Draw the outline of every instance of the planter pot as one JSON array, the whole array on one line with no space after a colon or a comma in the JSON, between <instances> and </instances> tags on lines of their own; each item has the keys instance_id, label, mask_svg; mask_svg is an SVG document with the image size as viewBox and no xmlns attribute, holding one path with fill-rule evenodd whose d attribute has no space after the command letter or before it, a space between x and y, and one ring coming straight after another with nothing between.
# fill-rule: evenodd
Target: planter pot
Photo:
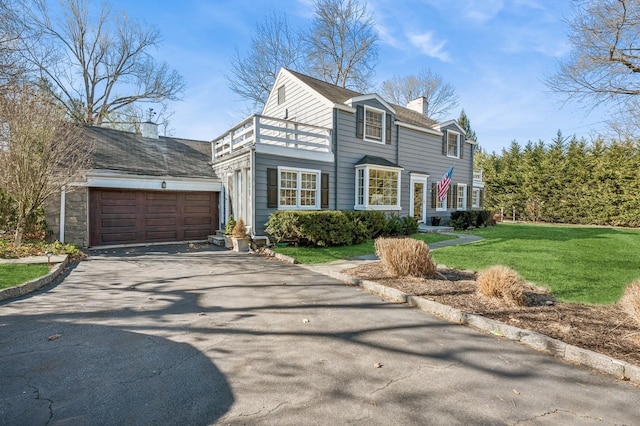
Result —
<instances>
[{"instance_id":1,"label":"planter pot","mask_svg":"<svg viewBox=\"0 0 640 426\"><path fill-rule=\"evenodd\" d=\"M226 234L224 235L225 241L225 247L229 249L232 249L233 247L232 237L230 235Z\"/></svg>"},{"instance_id":2,"label":"planter pot","mask_svg":"<svg viewBox=\"0 0 640 426\"><path fill-rule=\"evenodd\" d=\"M249 250L249 243L250 239L248 238L240 238L232 237L233 247L233 251L238 252L248 252Z\"/></svg>"},{"instance_id":3,"label":"planter pot","mask_svg":"<svg viewBox=\"0 0 640 426\"><path fill-rule=\"evenodd\" d=\"M433 216L435 217L431 217L431 226L438 226L440 225L441 217L439 217Z\"/></svg>"}]
</instances>

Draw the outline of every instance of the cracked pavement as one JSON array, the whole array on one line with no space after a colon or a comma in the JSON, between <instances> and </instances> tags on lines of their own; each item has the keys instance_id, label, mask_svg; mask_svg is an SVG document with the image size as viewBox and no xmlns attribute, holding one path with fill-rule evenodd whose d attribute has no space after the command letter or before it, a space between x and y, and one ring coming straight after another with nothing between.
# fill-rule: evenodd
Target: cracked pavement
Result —
<instances>
[{"instance_id":1,"label":"cracked pavement","mask_svg":"<svg viewBox=\"0 0 640 426\"><path fill-rule=\"evenodd\" d=\"M180 245L93 252L89 259L71 267L53 286L16 300L0 303L0 425L222 424L227 425L262 424L284 425L363 424L371 425L478 424L531 425L556 424L635 424L640 416L640 387L570 364L509 341L443 321L403 305L395 305L336 280L294 265L210 247L192 250Z\"/></svg>"}]
</instances>

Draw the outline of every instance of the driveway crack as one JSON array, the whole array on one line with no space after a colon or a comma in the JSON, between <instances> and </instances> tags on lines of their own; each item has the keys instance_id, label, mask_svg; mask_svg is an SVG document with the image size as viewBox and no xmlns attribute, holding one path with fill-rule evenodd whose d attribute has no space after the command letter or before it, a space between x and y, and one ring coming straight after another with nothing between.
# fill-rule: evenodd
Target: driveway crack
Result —
<instances>
[{"instance_id":1,"label":"driveway crack","mask_svg":"<svg viewBox=\"0 0 640 426\"><path fill-rule=\"evenodd\" d=\"M31 380L28 380L27 385L34 390L34 391L37 397L34 399L48 402L48 406L49 416L46 423L47 425L50 424L53 418L53 400L47 398L43 398L40 393L40 391L38 387L31 383Z\"/></svg>"},{"instance_id":2,"label":"driveway crack","mask_svg":"<svg viewBox=\"0 0 640 426\"><path fill-rule=\"evenodd\" d=\"M568 413L578 418L592 420L600 422L604 420L601 418L597 418L589 416L578 415L578 414L569 410L565 410L556 408L555 410L545 412L539 415L534 416L529 418L517 420L513 425L517 425L530 422L544 417L549 416L560 413Z\"/></svg>"}]
</instances>

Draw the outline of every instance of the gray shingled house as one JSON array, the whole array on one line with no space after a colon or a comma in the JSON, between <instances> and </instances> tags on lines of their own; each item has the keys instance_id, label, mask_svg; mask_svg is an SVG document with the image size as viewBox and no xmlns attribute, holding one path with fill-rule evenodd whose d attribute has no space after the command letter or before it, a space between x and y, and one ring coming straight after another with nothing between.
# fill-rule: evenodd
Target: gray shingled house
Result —
<instances>
[{"instance_id":1,"label":"gray shingled house","mask_svg":"<svg viewBox=\"0 0 640 426\"><path fill-rule=\"evenodd\" d=\"M158 136L157 126L152 123L142 123L142 135L100 127L87 126L83 130L83 135L94 148L92 169L85 172L82 178L62 190L58 197L49 201L45 209L47 222L55 237L62 241L75 243L80 246L97 246L197 240L204 240L219 227L219 196L222 186L211 167L211 142Z\"/></svg>"},{"instance_id":2,"label":"gray shingled house","mask_svg":"<svg viewBox=\"0 0 640 426\"><path fill-rule=\"evenodd\" d=\"M264 234L264 225L272 211L285 209L304 210L334 209L357 210L378 210L403 216L410 215L425 224L435 215L446 222L452 211L481 208L483 186L481 174L473 171L473 151L475 142L465 139L465 132L454 119L439 124L425 115L426 99L418 98L405 107L388 103L376 94L363 94L327 83L283 68L278 75L262 113L248 118L213 140L213 170L222 179L223 193L221 212L222 224L231 216L244 219L257 235ZM451 166L455 167L446 200L438 201L435 189L437 183Z\"/></svg>"}]
</instances>

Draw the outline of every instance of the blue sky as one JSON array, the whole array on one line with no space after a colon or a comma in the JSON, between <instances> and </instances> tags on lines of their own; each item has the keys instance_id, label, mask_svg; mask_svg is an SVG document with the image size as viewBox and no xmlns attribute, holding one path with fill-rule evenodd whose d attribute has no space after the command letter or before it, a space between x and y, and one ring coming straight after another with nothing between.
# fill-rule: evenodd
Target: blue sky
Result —
<instances>
[{"instance_id":1,"label":"blue sky","mask_svg":"<svg viewBox=\"0 0 640 426\"><path fill-rule=\"evenodd\" d=\"M550 142L560 128L565 135L589 136L606 128L605 118L596 111L589 113L574 103L563 104L561 97L548 91L542 80L555 72L558 60L569 55L566 19L571 17L571 6L568 0L369 0L368 7L375 19L380 36L379 57L375 79L377 84L392 76L415 74L422 68L430 68L454 86L460 97L460 107L451 113L451 118L457 118L462 107L466 110L481 146L489 151L499 151L514 140L524 145L529 140ZM170 105L175 112L170 127L176 137L212 140L245 117L242 101L228 89L226 78L235 48L245 51L257 23L273 12L285 12L293 26L307 28L312 18L312 0L194 0L146 2L112 0L113 9L125 9L129 15L144 22L157 25L163 35L163 43L155 56L166 61L183 75L187 83L183 101Z\"/></svg>"}]
</instances>

